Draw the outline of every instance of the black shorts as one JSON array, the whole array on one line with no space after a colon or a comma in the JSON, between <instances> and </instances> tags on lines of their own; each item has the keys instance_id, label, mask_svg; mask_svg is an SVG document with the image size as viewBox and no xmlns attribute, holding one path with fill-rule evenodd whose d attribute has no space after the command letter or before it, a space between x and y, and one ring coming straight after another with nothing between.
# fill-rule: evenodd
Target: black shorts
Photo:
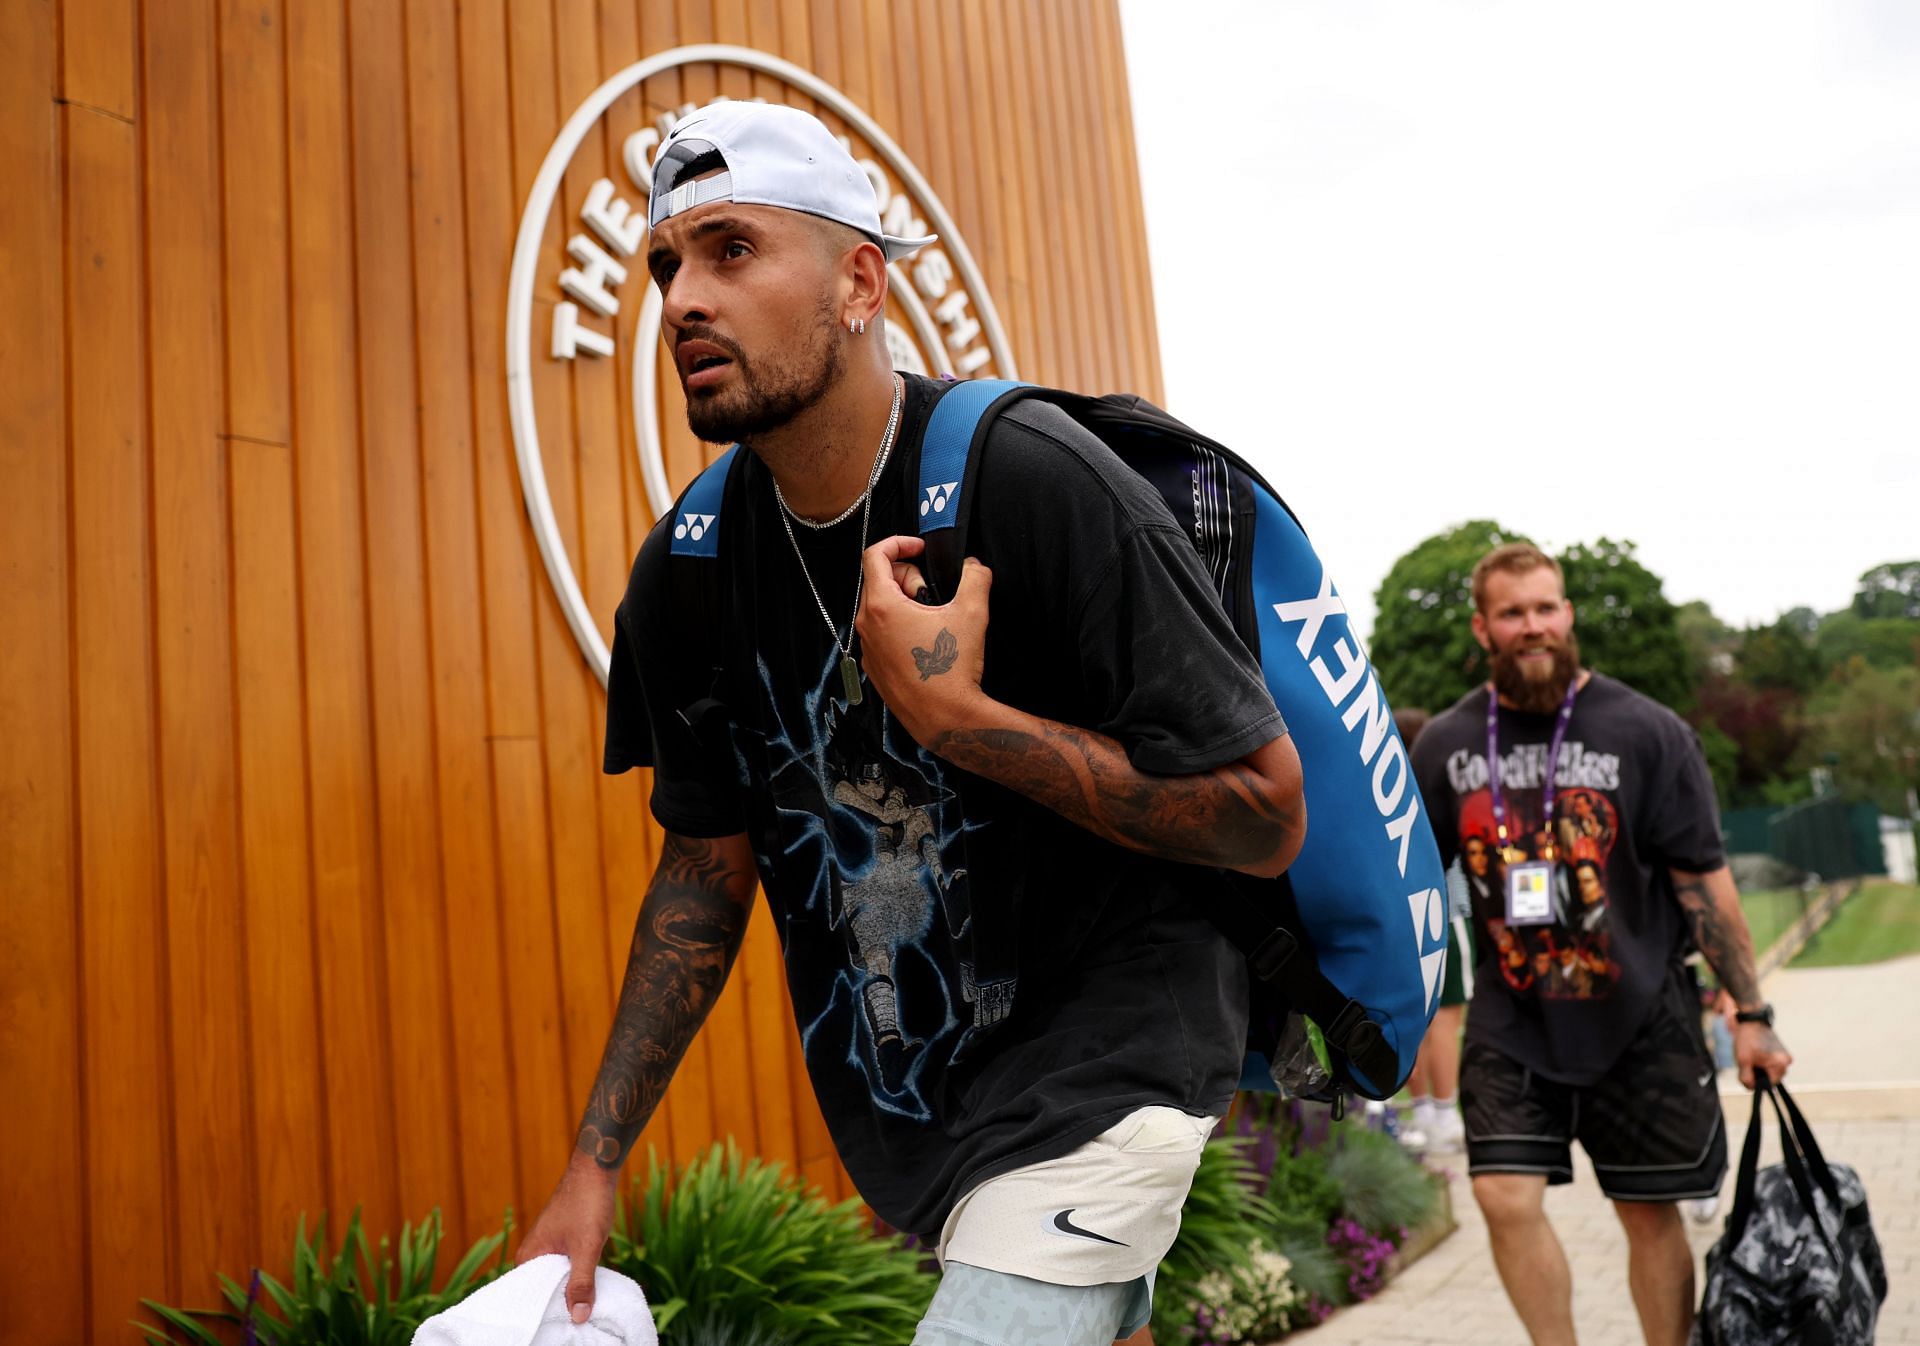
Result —
<instances>
[{"instance_id":1,"label":"black shorts","mask_svg":"<svg viewBox=\"0 0 1920 1346\"><path fill-rule=\"evenodd\" d=\"M1577 1138L1592 1161L1603 1192L1614 1201L1669 1201L1717 1195L1727 1168L1727 1147L1713 1061L1704 1041L1690 976L1681 968L1661 995L1650 1019L1606 1076L1590 1086L1574 1086L1547 1080L1485 1043L1469 1043L1462 1058L1461 1093L1470 1173L1543 1173L1555 1185L1573 1180L1571 1142Z\"/></svg>"}]
</instances>

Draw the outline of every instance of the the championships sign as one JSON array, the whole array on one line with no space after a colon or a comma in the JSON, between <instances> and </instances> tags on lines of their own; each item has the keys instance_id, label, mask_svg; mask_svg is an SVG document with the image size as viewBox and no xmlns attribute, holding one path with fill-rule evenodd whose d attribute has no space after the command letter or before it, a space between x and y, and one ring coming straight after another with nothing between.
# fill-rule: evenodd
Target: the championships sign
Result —
<instances>
[{"instance_id":1,"label":"the championships sign","mask_svg":"<svg viewBox=\"0 0 1920 1346\"><path fill-rule=\"evenodd\" d=\"M565 259L554 278L562 296L547 315L533 303L543 237L564 175L590 130L623 98L642 98L647 80L691 64L733 65L774 77L809 96L848 126L847 147L873 184L886 232L901 235L939 234L939 242L890 267L888 342L896 366L918 372L1017 378L1004 332L976 265L951 217L922 174L878 124L843 94L801 67L758 51L724 44L676 48L640 61L606 80L568 120L540 166L520 221L508 291L506 364L511 422L525 501L551 583L582 652L605 683L610 657L556 525L545 476L541 430L557 438L566 428L538 424L533 387L535 362L611 358L622 340L632 342L631 422L648 501L657 517L674 504L662 450L654 342L658 341L662 299L643 265L652 156L691 104L682 105L629 135L619 150L623 179L604 177L593 183L570 224ZM635 303L639 312L629 328L620 317Z\"/></svg>"}]
</instances>

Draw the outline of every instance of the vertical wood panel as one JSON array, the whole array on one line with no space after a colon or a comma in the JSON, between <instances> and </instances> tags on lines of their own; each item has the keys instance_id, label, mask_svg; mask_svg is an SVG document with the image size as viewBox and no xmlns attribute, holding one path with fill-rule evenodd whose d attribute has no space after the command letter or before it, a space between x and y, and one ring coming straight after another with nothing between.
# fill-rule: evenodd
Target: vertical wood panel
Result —
<instances>
[{"instance_id":1,"label":"vertical wood panel","mask_svg":"<svg viewBox=\"0 0 1920 1346\"><path fill-rule=\"evenodd\" d=\"M1005 156L1017 139L1011 103L1006 93L1005 36L999 24L991 24L982 5L965 7L965 31L970 88L987 93L977 106L976 116L982 120L990 167L980 175L983 205L990 209L980 258L1017 369L1029 353L1024 343L1033 327L1021 196L1011 186L1025 178Z\"/></svg>"},{"instance_id":2,"label":"vertical wood panel","mask_svg":"<svg viewBox=\"0 0 1920 1346\"><path fill-rule=\"evenodd\" d=\"M280 0L222 0L220 11L222 189L226 240L224 287L230 335L225 344L227 380L226 430L235 435L282 447L291 444L291 389L289 364L287 222L288 209L286 87Z\"/></svg>"},{"instance_id":3,"label":"vertical wood panel","mask_svg":"<svg viewBox=\"0 0 1920 1346\"><path fill-rule=\"evenodd\" d=\"M1096 0L1093 6L1097 38L1093 53L1105 91L1101 119L1108 132L1108 152L1119 188L1114 203L1126 245L1127 313L1134 332L1134 374L1143 393L1159 404L1165 401L1157 333L1157 321L1149 267L1144 208L1133 125L1136 114L1130 103L1118 13L1112 0Z\"/></svg>"},{"instance_id":4,"label":"vertical wood panel","mask_svg":"<svg viewBox=\"0 0 1920 1346\"><path fill-rule=\"evenodd\" d=\"M198 1174L225 1173L227 1201L182 1200L177 1225L184 1293L200 1298L214 1291L213 1268L242 1265L258 1245L256 1153L248 1133L252 1074L244 951L246 930L239 888L227 487L219 298L222 249L216 115L216 38L209 11L197 6L154 5L145 14L143 64L146 222L150 264L148 349L152 436L155 618L172 1081L175 1087L175 1157L180 1191Z\"/></svg>"},{"instance_id":5,"label":"vertical wood panel","mask_svg":"<svg viewBox=\"0 0 1920 1346\"><path fill-rule=\"evenodd\" d=\"M135 120L137 96L136 69L138 50L138 0L62 0L60 8L64 39L61 44L61 96L68 101L126 122Z\"/></svg>"},{"instance_id":6,"label":"vertical wood panel","mask_svg":"<svg viewBox=\"0 0 1920 1346\"><path fill-rule=\"evenodd\" d=\"M453 1107L446 952L442 931L440 856L429 821L437 813L426 624L428 598L423 553L411 236L411 186L407 162L406 48L400 10L384 0L353 0L349 8L352 163L361 399L360 444L364 497L376 785L382 942L376 964L384 975L395 1095L399 1192L402 1212L410 1216L438 1204L462 1224L457 1154L457 1109Z\"/></svg>"},{"instance_id":7,"label":"vertical wood panel","mask_svg":"<svg viewBox=\"0 0 1920 1346\"><path fill-rule=\"evenodd\" d=\"M499 878L501 942L510 959L505 988L511 1095L518 1146L516 1177L517 1205L530 1213L546 1198L573 1143L571 1112L583 1102L568 1097L559 1043L559 959L554 940L538 741L541 732L532 615L537 562L526 522L505 408L503 351L507 272L523 190L514 172L509 97L507 20L502 0L465 0L458 6L471 334L474 436L478 488L488 745Z\"/></svg>"},{"instance_id":8,"label":"vertical wood panel","mask_svg":"<svg viewBox=\"0 0 1920 1346\"><path fill-rule=\"evenodd\" d=\"M456 8L453 0L428 0L407 5L410 157L416 178L411 202L416 307L423 336L417 348L431 644L433 721L438 786L435 834L444 866L442 918L451 979L449 1039L454 1057L449 1119L455 1123L468 1229L483 1229L513 1202L518 1140L513 1123L493 806L487 749L486 689L472 408L473 390Z\"/></svg>"},{"instance_id":9,"label":"vertical wood panel","mask_svg":"<svg viewBox=\"0 0 1920 1346\"><path fill-rule=\"evenodd\" d=\"M64 1283L86 1293L86 1158L74 1120L84 1113L78 1062L76 924L74 900L67 467L63 444L62 180L56 103L57 19L51 2L0 5L0 160L10 168L8 188L0 198L0 255L31 264L0 266L0 480L7 482L0 539L0 630L32 637L0 639L0 891L7 895L8 919L0 923L0 1088L11 1105L9 1136L17 1161L0 1166L0 1199L9 1211L37 1213L23 1237L11 1237L0 1265L10 1311L0 1321L0 1339L12 1344L54 1340L73 1331L70 1297L39 1292Z\"/></svg>"},{"instance_id":10,"label":"vertical wood panel","mask_svg":"<svg viewBox=\"0 0 1920 1346\"><path fill-rule=\"evenodd\" d=\"M313 954L313 914L297 557L288 322L285 36L277 0L224 0L220 13L221 122L226 250L225 288L228 452L234 572L235 715L239 760L241 862L247 926L250 1012L255 1048L253 1133L258 1149L260 1230L268 1247L287 1246L303 1213L320 1205L327 1187L326 1120L328 1101L317 1044L321 1033L318 977Z\"/></svg>"},{"instance_id":11,"label":"vertical wood panel","mask_svg":"<svg viewBox=\"0 0 1920 1346\"><path fill-rule=\"evenodd\" d=\"M1071 337L1059 293L1061 248L1050 232L1052 211L1031 208L1030 199L1013 203L1014 226L1024 237L1031 264L1025 278L1033 324L1020 351L1022 377L1038 382L1059 384L1065 379L1060 346ZM1007 60L999 87L1010 101L1018 137L1008 142L1017 170L1016 181L1055 181L1055 169L1044 152L1051 138L1039 133L1038 104L1032 64L1032 36L1019 20L1031 11L1019 0L1001 0L999 27Z\"/></svg>"},{"instance_id":12,"label":"vertical wood panel","mask_svg":"<svg viewBox=\"0 0 1920 1346\"><path fill-rule=\"evenodd\" d=\"M140 1296L177 1285L164 1256L151 1266L152 1232L169 1224L168 1067L163 1031L158 800L154 773L155 737L151 547L142 324L128 319L142 310L138 132L132 125L78 106L65 115L70 202L67 302L76 388L71 407L78 838L86 1108L97 1123L86 1127L90 1298L100 1306L133 1306Z\"/></svg>"},{"instance_id":13,"label":"vertical wood panel","mask_svg":"<svg viewBox=\"0 0 1920 1346\"><path fill-rule=\"evenodd\" d=\"M385 988L380 972L377 897L380 874L374 829L363 528L357 425L359 402L345 15L337 3L303 0L286 8L290 180L298 186L299 208L291 213L290 245L295 477L305 672L313 892L325 1079L332 1085L327 1117L331 1180L326 1202L337 1218L361 1203L370 1227L397 1227L400 1218L391 1068L385 1033Z\"/></svg>"},{"instance_id":14,"label":"vertical wood panel","mask_svg":"<svg viewBox=\"0 0 1920 1346\"><path fill-rule=\"evenodd\" d=\"M1036 30L1033 48L1037 109L1048 132L1043 138L1051 168L1047 180L1064 199L1056 208L1074 242L1058 251L1056 264L1065 277L1061 312L1057 316L1070 322L1071 345L1063 366L1073 390L1097 393L1102 364L1101 349L1103 324L1095 321L1092 304L1093 274L1089 255L1093 232L1087 223L1091 212L1100 207L1081 189L1079 155L1074 144L1076 121L1071 115L1065 68L1068 62L1060 29L1061 4L1040 6L1032 23Z\"/></svg>"}]
</instances>

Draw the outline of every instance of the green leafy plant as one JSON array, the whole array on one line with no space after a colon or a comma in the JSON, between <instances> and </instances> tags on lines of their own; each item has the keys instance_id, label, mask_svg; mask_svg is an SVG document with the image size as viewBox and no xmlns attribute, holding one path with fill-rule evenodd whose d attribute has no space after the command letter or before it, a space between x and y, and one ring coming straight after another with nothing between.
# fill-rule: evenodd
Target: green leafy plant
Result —
<instances>
[{"instance_id":1,"label":"green leafy plant","mask_svg":"<svg viewBox=\"0 0 1920 1346\"><path fill-rule=\"evenodd\" d=\"M1264 1235L1274 1251L1290 1263L1289 1277L1298 1290L1308 1301L1331 1307L1345 1304L1349 1298L1349 1267L1328 1243L1326 1223L1311 1225L1302 1220L1283 1218L1280 1224Z\"/></svg>"},{"instance_id":2,"label":"green leafy plant","mask_svg":"<svg viewBox=\"0 0 1920 1346\"><path fill-rule=\"evenodd\" d=\"M743 1157L731 1143L715 1146L674 1175L650 1154L647 1172L620 1206L603 1264L636 1280L645 1288L663 1339L678 1346L706 1341L763 1339L781 1346L824 1346L852 1341L906 1341L931 1300L937 1279L904 1240L874 1235L856 1200L830 1205L779 1166Z\"/></svg>"},{"instance_id":3,"label":"green leafy plant","mask_svg":"<svg viewBox=\"0 0 1920 1346\"><path fill-rule=\"evenodd\" d=\"M1371 1233L1384 1234L1418 1225L1431 1216L1439 1197L1433 1176L1403 1150L1393 1137L1356 1126L1340 1128L1337 1145L1327 1159L1327 1171L1340 1188L1342 1212Z\"/></svg>"},{"instance_id":4,"label":"green leafy plant","mask_svg":"<svg viewBox=\"0 0 1920 1346\"><path fill-rule=\"evenodd\" d=\"M1248 1155L1250 1142L1244 1137L1230 1136L1211 1139L1203 1150L1181 1218L1180 1230L1157 1273L1153 1330L1157 1342L1187 1341L1186 1330L1194 1325L1194 1311L1202 1299L1200 1284L1210 1273L1253 1277L1252 1245L1255 1232L1271 1226L1277 1214L1272 1204L1257 1192L1258 1176Z\"/></svg>"},{"instance_id":5,"label":"green leafy plant","mask_svg":"<svg viewBox=\"0 0 1920 1346\"><path fill-rule=\"evenodd\" d=\"M220 1276L228 1310L181 1309L141 1300L161 1324L136 1323L150 1346L226 1346L207 1323L245 1324L252 1340L272 1346L407 1346L420 1323L456 1303L506 1270L505 1247L513 1222L508 1211L501 1232L481 1239L467 1252L438 1290L433 1288L444 1227L438 1208L417 1226L404 1225L397 1242L384 1237L370 1244L357 1207L344 1229L339 1249L329 1254L325 1216L321 1215L309 1240L304 1215L297 1228L288 1283L256 1268L247 1286Z\"/></svg>"},{"instance_id":6,"label":"green leafy plant","mask_svg":"<svg viewBox=\"0 0 1920 1346\"><path fill-rule=\"evenodd\" d=\"M1285 1226L1311 1229L1316 1238L1323 1236L1328 1224L1341 1207L1342 1195L1340 1183L1330 1173L1326 1154L1320 1149L1304 1147L1295 1153L1283 1146L1277 1148L1265 1192Z\"/></svg>"}]
</instances>

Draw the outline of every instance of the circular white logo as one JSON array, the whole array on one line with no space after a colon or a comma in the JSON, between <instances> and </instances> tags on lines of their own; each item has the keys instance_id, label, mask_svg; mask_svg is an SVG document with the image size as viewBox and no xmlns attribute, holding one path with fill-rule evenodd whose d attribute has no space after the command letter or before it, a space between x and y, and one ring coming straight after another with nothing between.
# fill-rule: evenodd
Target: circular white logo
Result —
<instances>
[{"instance_id":1,"label":"circular white logo","mask_svg":"<svg viewBox=\"0 0 1920 1346\"><path fill-rule=\"evenodd\" d=\"M534 397L534 289L542 241L562 180L582 142L613 106L655 76L694 63L734 65L778 78L834 113L849 127L848 148L873 185L886 233L902 235L938 234L939 242L890 267L888 344L895 366L915 372L1017 378L1006 336L976 265L948 212L921 173L874 120L838 90L794 64L748 48L710 44L678 48L644 59L606 80L570 117L540 167L521 218L509 276L506 361L510 417L525 502L551 583L583 654L605 684L610 656L563 544L548 492ZM661 297L636 259L644 255L651 157L676 122L694 108L686 104L628 136L619 155L627 181L600 178L588 191L569 236L543 352L552 361L612 357L620 339L621 290L630 278L645 290L627 340L634 342L631 391L635 451L655 517L671 510L674 500L661 443L656 361L650 356L660 325ZM690 516L676 528L698 538L712 522L711 516ZM949 487L920 507L943 511Z\"/></svg>"}]
</instances>

